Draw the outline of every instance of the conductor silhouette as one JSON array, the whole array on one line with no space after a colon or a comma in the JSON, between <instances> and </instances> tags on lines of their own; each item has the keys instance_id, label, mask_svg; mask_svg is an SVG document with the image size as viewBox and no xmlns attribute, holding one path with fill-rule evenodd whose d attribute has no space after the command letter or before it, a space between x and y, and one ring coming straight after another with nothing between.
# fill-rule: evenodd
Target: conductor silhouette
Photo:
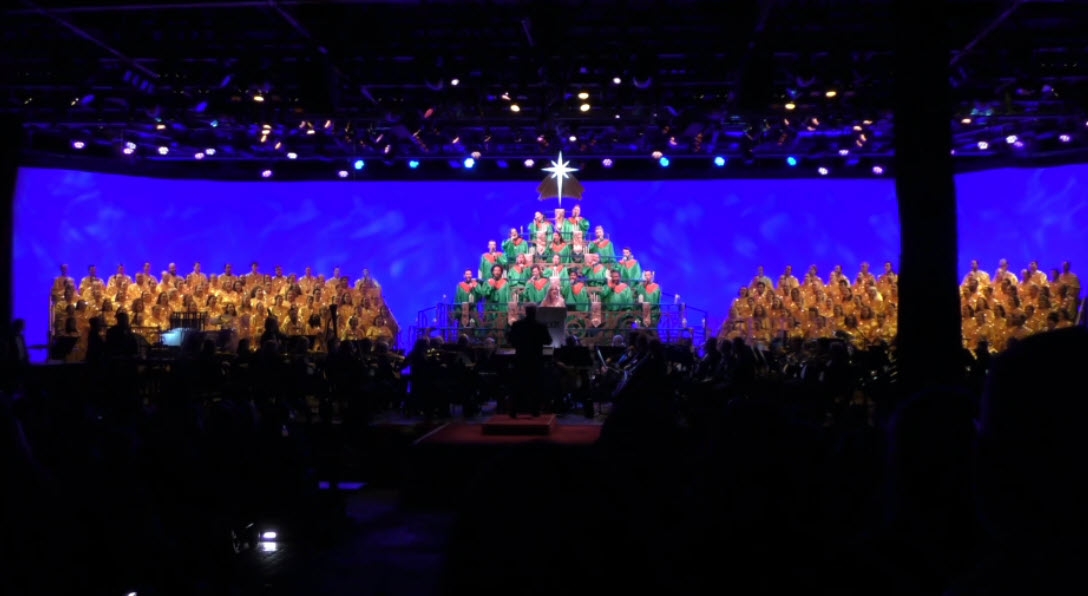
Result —
<instances>
[{"instance_id":1,"label":"conductor silhouette","mask_svg":"<svg viewBox=\"0 0 1088 596\"><path fill-rule=\"evenodd\" d=\"M542 383L543 357L543 347L551 344L551 337L546 325L536 319L537 305L530 304L525 307L525 317L511 325L508 337L511 345L515 350L515 373L520 382L511 396L509 410L510 418L516 418L518 411L528 411L535 417L540 415L540 388Z\"/></svg>"}]
</instances>

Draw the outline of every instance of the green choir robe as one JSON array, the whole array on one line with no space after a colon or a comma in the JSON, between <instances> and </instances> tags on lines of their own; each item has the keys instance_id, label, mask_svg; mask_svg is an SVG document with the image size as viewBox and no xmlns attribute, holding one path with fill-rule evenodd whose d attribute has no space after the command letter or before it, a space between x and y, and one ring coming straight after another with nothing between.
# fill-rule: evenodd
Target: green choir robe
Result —
<instances>
[{"instance_id":1,"label":"green choir robe","mask_svg":"<svg viewBox=\"0 0 1088 596\"><path fill-rule=\"evenodd\" d=\"M615 284L609 284L603 287L600 294L603 308L610 311L614 311L627 310L632 308L633 299L631 289L627 284L622 282Z\"/></svg>"},{"instance_id":2,"label":"green choir robe","mask_svg":"<svg viewBox=\"0 0 1088 596\"><path fill-rule=\"evenodd\" d=\"M531 276L531 268L527 266L520 266L520 271L518 265L513 265L507 272L507 278L508 282L519 288L524 286L527 281Z\"/></svg>"},{"instance_id":3,"label":"green choir robe","mask_svg":"<svg viewBox=\"0 0 1088 596\"><path fill-rule=\"evenodd\" d=\"M455 297L455 303L459 306L466 302L474 302L479 296L479 284L475 283L476 282L468 283L461 281L457 287ZM470 301L470 295L472 298Z\"/></svg>"},{"instance_id":4,"label":"green choir robe","mask_svg":"<svg viewBox=\"0 0 1088 596\"><path fill-rule=\"evenodd\" d=\"M579 228L568 219L564 219L563 221L555 224L553 224L553 230L561 233L562 239L566 242L570 242L573 237L573 232Z\"/></svg>"},{"instance_id":5,"label":"green choir robe","mask_svg":"<svg viewBox=\"0 0 1088 596\"><path fill-rule=\"evenodd\" d=\"M561 264L558 267L550 266L543 271L543 277L549 279L555 277L557 277L562 280L568 279L569 275L567 267L566 267Z\"/></svg>"},{"instance_id":6,"label":"green choir robe","mask_svg":"<svg viewBox=\"0 0 1088 596\"><path fill-rule=\"evenodd\" d=\"M507 238L502 244L503 253L506 255L509 262L515 262L518 254L526 254L530 251L531 245L522 238L520 237L514 239Z\"/></svg>"},{"instance_id":7,"label":"green choir robe","mask_svg":"<svg viewBox=\"0 0 1088 596\"><path fill-rule=\"evenodd\" d=\"M546 220L542 222L538 225L534 219L527 228L527 236L530 240L535 241L539 232L545 232L548 243L551 241L551 235L553 231L553 227L551 222Z\"/></svg>"},{"instance_id":8,"label":"green choir robe","mask_svg":"<svg viewBox=\"0 0 1088 596\"><path fill-rule=\"evenodd\" d=\"M582 271L588 285L597 287L606 285L609 280L609 269L603 265L599 263L592 267L587 267Z\"/></svg>"},{"instance_id":9,"label":"green choir robe","mask_svg":"<svg viewBox=\"0 0 1088 596\"><path fill-rule=\"evenodd\" d=\"M651 303L651 323L653 327L656 327L660 319L661 313L661 297L662 293L659 285L653 282L647 283L643 282L636 291L642 295L644 302Z\"/></svg>"},{"instance_id":10,"label":"green choir robe","mask_svg":"<svg viewBox=\"0 0 1088 596\"><path fill-rule=\"evenodd\" d=\"M614 244L608 239L590 242L591 253L592 252L600 255L602 263L607 264L614 262L615 258Z\"/></svg>"},{"instance_id":11,"label":"green choir robe","mask_svg":"<svg viewBox=\"0 0 1088 596\"><path fill-rule=\"evenodd\" d=\"M621 280L629 284L636 284L642 282L642 270L637 260L633 259L622 260L617 263L618 270L620 271Z\"/></svg>"},{"instance_id":12,"label":"green choir robe","mask_svg":"<svg viewBox=\"0 0 1088 596\"><path fill-rule=\"evenodd\" d=\"M481 293L485 298L486 302L486 307L488 311L497 311L506 312L511 298L511 293L513 289L513 285L509 283L507 279L502 279L496 280L493 278L488 280L486 285L482 286Z\"/></svg>"},{"instance_id":13,"label":"green choir robe","mask_svg":"<svg viewBox=\"0 0 1088 596\"><path fill-rule=\"evenodd\" d=\"M526 302L530 302L538 304L546 298L550 282L547 278L540 278L536 280L529 279L526 285L522 296Z\"/></svg>"},{"instance_id":14,"label":"green choir robe","mask_svg":"<svg viewBox=\"0 0 1088 596\"><path fill-rule=\"evenodd\" d=\"M582 231L584 239L589 241L590 237L590 233L589 232L591 228L589 220L581 216L566 218L575 228Z\"/></svg>"},{"instance_id":15,"label":"green choir robe","mask_svg":"<svg viewBox=\"0 0 1088 596\"><path fill-rule=\"evenodd\" d=\"M590 301L588 287L583 282L570 283L569 279L562 285L562 294L567 304L568 308L572 308L576 311L584 312L589 310L589 305Z\"/></svg>"},{"instance_id":16,"label":"green choir robe","mask_svg":"<svg viewBox=\"0 0 1088 596\"><path fill-rule=\"evenodd\" d=\"M492 277L492 267L497 264L503 266L504 270L506 269L507 261L505 254L500 252L492 254L490 253L483 253L481 256L478 269L478 279L486 279Z\"/></svg>"}]
</instances>

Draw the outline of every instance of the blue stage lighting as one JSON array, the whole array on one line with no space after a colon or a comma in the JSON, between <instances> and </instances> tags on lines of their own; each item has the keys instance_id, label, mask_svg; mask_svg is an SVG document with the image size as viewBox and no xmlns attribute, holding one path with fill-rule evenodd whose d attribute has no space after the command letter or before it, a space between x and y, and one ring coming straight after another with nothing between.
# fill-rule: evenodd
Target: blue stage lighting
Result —
<instances>
[{"instance_id":1,"label":"blue stage lighting","mask_svg":"<svg viewBox=\"0 0 1088 596\"><path fill-rule=\"evenodd\" d=\"M791 167L795 167L798 163L797 159L793 156L788 156L786 160L787 165Z\"/></svg>"},{"instance_id":2,"label":"blue stage lighting","mask_svg":"<svg viewBox=\"0 0 1088 596\"><path fill-rule=\"evenodd\" d=\"M476 164L476 160L471 157L469 157L464 159L463 164L465 168L469 169L473 168Z\"/></svg>"},{"instance_id":3,"label":"blue stage lighting","mask_svg":"<svg viewBox=\"0 0 1088 596\"><path fill-rule=\"evenodd\" d=\"M421 163L417 160L412 160L408 161L408 165L410 169L417 169L420 164Z\"/></svg>"},{"instance_id":4,"label":"blue stage lighting","mask_svg":"<svg viewBox=\"0 0 1088 596\"><path fill-rule=\"evenodd\" d=\"M359 159L354 162L353 166L355 170L361 170L364 168L365 164L364 160L360 159Z\"/></svg>"},{"instance_id":5,"label":"blue stage lighting","mask_svg":"<svg viewBox=\"0 0 1088 596\"><path fill-rule=\"evenodd\" d=\"M726 160L723 156L718 156L714 158L714 165L718 167L724 167L726 164Z\"/></svg>"},{"instance_id":6,"label":"blue stage lighting","mask_svg":"<svg viewBox=\"0 0 1088 596\"><path fill-rule=\"evenodd\" d=\"M668 157L663 157L659 158L659 163L661 167L667 167L670 165L670 161Z\"/></svg>"}]
</instances>

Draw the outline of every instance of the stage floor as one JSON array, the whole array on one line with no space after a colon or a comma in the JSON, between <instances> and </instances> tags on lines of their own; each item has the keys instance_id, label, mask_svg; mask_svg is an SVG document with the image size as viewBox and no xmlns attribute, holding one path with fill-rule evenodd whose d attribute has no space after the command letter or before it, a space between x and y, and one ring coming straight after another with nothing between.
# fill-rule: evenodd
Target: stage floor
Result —
<instances>
[{"instance_id":1,"label":"stage floor","mask_svg":"<svg viewBox=\"0 0 1088 596\"><path fill-rule=\"evenodd\" d=\"M548 435L504 435L484 434L482 423L452 422L440 427L416 441L416 445L424 446L441 445L509 445L529 443L549 443L565 445L590 445L597 441L600 436L602 426L598 424L558 424Z\"/></svg>"}]
</instances>

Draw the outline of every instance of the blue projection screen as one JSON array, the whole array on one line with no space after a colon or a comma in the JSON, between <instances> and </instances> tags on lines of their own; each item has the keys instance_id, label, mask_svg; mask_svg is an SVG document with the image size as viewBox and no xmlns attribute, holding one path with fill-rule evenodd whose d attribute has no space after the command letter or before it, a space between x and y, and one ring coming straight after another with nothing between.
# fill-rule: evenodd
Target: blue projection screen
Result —
<instances>
[{"instance_id":1,"label":"blue projection screen","mask_svg":"<svg viewBox=\"0 0 1088 596\"><path fill-rule=\"evenodd\" d=\"M267 273L276 265L300 274L306 265L327 276L337 266L355 278L369 267L403 329L414 323L417 312L451 295L465 268L475 268L488 240L503 240L511 227L527 226L535 211L555 209L555 201L538 202L532 182L229 182L153 179L84 172L25 168L20 170L16 194L15 270L16 314L26 319L29 342L44 341L48 325L48 289L60 263L67 263L76 282L93 262L105 278L122 262L131 275L149 259L156 274L174 260L184 274L199 260L207 272L220 272L228 261L241 273L255 259ZM594 225L602 224L619 247L629 246L645 269L654 269L666 295L711 312L711 326L719 324L739 286L748 282L761 264L774 279L791 263L799 276L812 263L825 275L837 263L853 277L861 261L898 263L899 228L893 180L738 180L602 181L586 179L583 213ZM959 176L961 270L976 256L991 270L1003 256L1018 269L1034 258L1048 269L1067 259L1084 263L1088 192L1078 181L1088 176L1088 166L1075 166L1040 170L1003 170Z\"/></svg>"}]
</instances>

